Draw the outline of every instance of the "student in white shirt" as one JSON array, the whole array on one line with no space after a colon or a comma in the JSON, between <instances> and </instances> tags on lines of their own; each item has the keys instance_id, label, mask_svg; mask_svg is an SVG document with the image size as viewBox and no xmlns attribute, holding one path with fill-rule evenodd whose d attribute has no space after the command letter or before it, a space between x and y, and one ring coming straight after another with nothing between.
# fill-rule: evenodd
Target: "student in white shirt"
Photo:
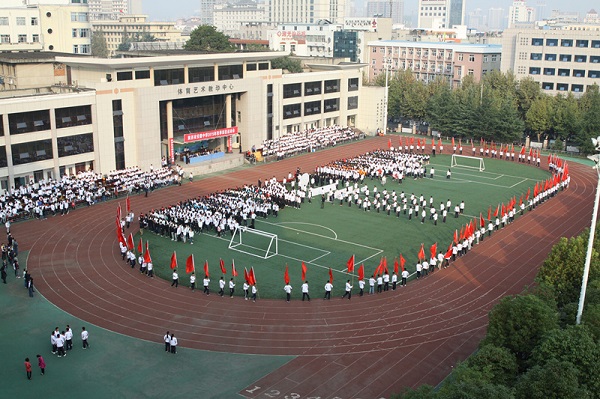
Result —
<instances>
[{"instance_id":1,"label":"student in white shirt","mask_svg":"<svg viewBox=\"0 0 600 399\"><path fill-rule=\"evenodd\" d=\"M177 339L174 334L171 334L170 341L170 349L172 354L176 354L177 350L177 346L178 342Z\"/></svg>"},{"instance_id":2,"label":"student in white shirt","mask_svg":"<svg viewBox=\"0 0 600 399\"><path fill-rule=\"evenodd\" d=\"M308 280L307 282L306 280L302 286L302 301L304 301L305 297L310 301Z\"/></svg>"},{"instance_id":3,"label":"student in white shirt","mask_svg":"<svg viewBox=\"0 0 600 399\"><path fill-rule=\"evenodd\" d=\"M82 327L81 337L83 350L89 348L88 337L89 339L89 334L85 327Z\"/></svg>"},{"instance_id":4,"label":"student in white shirt","mask_svg":"<svg viewBox=\"0 0 600 399\"><path fill-rule=\"evenodd\" d=\"M284 290L286 294L286 301L289 302L290 302L291 296L292 287L289 283L284 286Z\"/></svg>"},{"instance_id":5,"label":"student in white shirt","mask_svg":"<svg viewBox=\"0 0 600 399\"><path fill-rule=\"evenodd\" d=\"M331 293L333 286L329 280L328 280L324 287L325 291L325 295L323 299L328 299L328 301L331 297Z\"/></svg>"}]
</instances>

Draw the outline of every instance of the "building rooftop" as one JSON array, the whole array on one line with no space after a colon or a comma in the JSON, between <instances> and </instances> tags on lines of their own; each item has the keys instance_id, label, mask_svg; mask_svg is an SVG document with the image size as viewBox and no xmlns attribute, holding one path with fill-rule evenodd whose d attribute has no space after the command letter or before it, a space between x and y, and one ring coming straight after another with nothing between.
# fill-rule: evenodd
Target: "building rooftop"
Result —
<instances>
[{"instance_id":1,"label":"building rooftop","mask_svg":"<svg viewBox=\"0 0 600 399\"><path fill-rule=\"evenodd\" d=\"M85 92L91 93L95 90L86 88L68 86L58 85L51 86L35 88L11 90L6 90L0 91L0 100L7 99L30 97L34 96L38 98L41 96L47 96L52 95L84 93Z\"/></svg>"},{"instance_id":2,"label":"building rooftop","mask_svg":"<svg viewBox=\"0 0 600 399\"><path fill-rule=\"evenodd\" d=\"M88 55L78 55L69 53L53 52L41 52L37 51L35 52L0 52L0 62L17 64L20 63L26 64L31 63L46 63L55 61L56 57L63 56L67 56L81 58L92 58Z\"/></svg>"}]
</instances>

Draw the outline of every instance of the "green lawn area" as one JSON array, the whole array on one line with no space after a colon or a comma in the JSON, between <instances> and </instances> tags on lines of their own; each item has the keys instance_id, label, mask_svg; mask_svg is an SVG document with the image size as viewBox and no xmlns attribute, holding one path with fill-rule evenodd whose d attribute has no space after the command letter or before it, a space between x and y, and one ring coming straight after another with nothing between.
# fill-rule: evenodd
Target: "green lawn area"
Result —
<instances>
[{"instance_id":1,"label":"green lawn area","mask_svg":"<svg viewBox=\"0 0 600 399\"><path fill-rule=\"evenodd\" d=\"M227 267L226 282L231 278L231 264L234 259L239 275L237 279L237 294L242 295L243 268L254 266L260 296L264 298L285 298L283 277L286 264L288 265L295 298L299 296L301 282L301 262L305 262L308 269L307 275L313 296L320 296L331 266L334 274L334 294L343 294L345 280L353 277L345 273L347 261L353 253L356 258L356 267L364 262L366 276L372 275L382 256L387 257L389 269L393 270L393 260L401 253L406 260L409 272L414 271L420 244L424 243L427 256L432 243L437 242L439 250L445 250L451 241L455 230L459 230L474 217L478 218L481 212L486 219L489 206L495 210L499 203L506 203L514 196L518 198L537 182L547 179L550 175L547 171L525 165L499 160L485 159L485 171L457 167L452 169L452 179L444 178L451 161L451 155L439 155L430 162L437 172L434 179L405 179L402 184L388 180L384 187L378 180L364 180L371 192L376 185L380 191L384 189L424 196L427 200L433 195L435 207L450 199L453 205L463 200L466 204L465 216L457 218L450 211L446 224L439 220L436 227L428 217L423 225L416 216L409 222L407 215L389 216L384 212L365 212L347 204L329 203L322 209L318 197L311 203L305 202L300 209L287 208L281 211L278 218L257 219L256 229L278 235L278 254L267 259L250 255L248 253L265 253L270 240L248 236L243 239L256 249L238 247L236 251L229 248L231 236L217 237L213 232L196 235L194 245L177 242L146 232L143 239L149 239L156 275L171 280L170 257L174 249L177 253L181 283L187 285L190 277L184 273L185 259L193 252L199 286L203 277L203 263L208 261L211 278L211 291L218 290L218 280L221 276L218 259L223 259Z\"/></svg>"},{"instance_id":2,"label":"green lawn area","mask_svg":"<svg viewBox=\"0 0 600 399\"><path fill-rule=\"evenodd\" d=\"M188 398L198 396L204 398L226 398L237 397L237 392L294 358L289 356L240 355L194 350L180 347L176 355L165 353L161 335L156 337L156 342L143 341L111 332L84 322L60 310L37 293L30 299L22 281L9 274L8 285L0 284L0 307L2 311L2 322L0 326L0 338L3 343L0 379L3 383L1 397L6 398L142 398ZM63 329L68 323L76 332L73 342L73 350L69 351L67 357L59 358L51 354L50 334L56 326ZM90 350L82 350L79 335L82 325L90 332ZM45 377L40 375L36 357L40 353L45 359L47 365ZM24 362L28 356L33 366L33 376L31 381L26 379ZM186 344L180 339L180 345Z\"/></svg>"}]
</instances>

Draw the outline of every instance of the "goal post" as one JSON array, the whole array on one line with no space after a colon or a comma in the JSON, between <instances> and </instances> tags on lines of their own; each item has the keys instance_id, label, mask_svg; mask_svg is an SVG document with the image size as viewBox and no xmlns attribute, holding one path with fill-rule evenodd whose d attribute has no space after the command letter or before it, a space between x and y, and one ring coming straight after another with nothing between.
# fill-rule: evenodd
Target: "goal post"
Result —
<instances>
[{"instance_id":1,"label":"goal post","mask_svg":"<svg viewBox=\"0 0 600 399\"><path fill-rule=\"evenodd\" d=\"M237 226L231 239L228 248L233 250L264 259L268 259L278 254L278 236L275 234L243 226Z\"/></svg>"},{"instance_id":2,"label":"goal post","mask_svg":"<svg viewBox=\"0 0 600 399\"><path fill-rule=\"evenodd\" d=\"M452 154L451 163L451 167L459 167L473 169L477 169L481 172L485 170L484 158L478 157L468 156L464 155Z\"/></svg>"}]
</instances>

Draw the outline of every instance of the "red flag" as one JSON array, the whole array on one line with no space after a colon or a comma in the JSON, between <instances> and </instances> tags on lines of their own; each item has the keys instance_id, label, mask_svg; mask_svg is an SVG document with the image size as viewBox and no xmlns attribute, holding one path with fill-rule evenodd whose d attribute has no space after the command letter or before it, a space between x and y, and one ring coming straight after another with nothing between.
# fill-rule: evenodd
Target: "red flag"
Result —
<instances>
[{"instance_id":1,"label":"red flag","mask_svg":"<svg viewBox=\"0 0 600 399\"><path fill-rule=\"evenodd\" d=\"M120 222L120 220L122 216L121 205L119 204L117 208L117 218Z\"/></svg>"},{"instance_id":2,"label":"red flag","mask_svg":"<svg viewBox=\"0 0 600 399\"><path fill-rule=\"evenodd\" d=\"M382 272L385 274L389 274L388 268L387 265L387 258L385 257L383 257L382 262Z\"/></svg>"},{"instance_id":3,"label":"red flag","mask_svg":"<svg viewBox=\"0 0 600 399\"><path fill-rule=\"evenodd\" d=\"M430 252L431 258L435 258L437 253L437 242L430 247Z\"/></svg>"},{"instance_id":4,"label":"red flag","mask_svg":"<svg viewBox=\"0 0 600 399\"><path fill-rule=\"evenodd\" d=\"M502 203L501 215L503 216L507 213L506 208L506 206Z\"/></svg>"},{"instance_id":5,"label":"red flag","mask_svg":"<svg viewBox=\"0 0 600 399\"><path fill-rule=\"evenodd\" d=\"M304 260L301 265L301 280L304 282L306 279L307 268L304 262Z\"/></svg>"},{"instance_id":6,"label":"red flag","mask_svg":"<svg viewBox=\"0 0 600 399\"><path fill-rule=\"evenodd\" d=\"M444 256L445 259L448 259L452 257L453 250L452 245L451 243L445 255Z\"/></svg>"},{"instance_id":7,"label":"red flag","mask_svg":"<svg viewBox=\"0 0 600 399\"><path fill-rule=\"evenodd\" d=\"M453 136L452 139L452 147L455 147L455 140Z\"/></svg>"},{"instance_id":8,"label":"red flag","mask_svg":"<svg viewBox=\"0 0 600 399\"><path fill-rule=\"evenodd\" d=\"M530 146L529 155L530 157L533 156L533 150Z\"/></svg>"},{"instance_id":9,"label":"red flag","mask_svg":"<svg viewBox=\"0 0 600 399\"><path fill-rule=\"evenodd\" d=\"M251 282L249 274L245 266L244 271L244 275L245 281L249 284L251 284Z\"/></svg>"},{"instance_id":10,"label":"red flag","mask_svg":"<svg viewBox=\"0 0 600 399\"><path fill-rule=\"evenodd\" d=\"M399 259L401 270L403 271L405 270L405 266L406 260L403 258L402 254L400 254Z\"/></svg>"},{"instance_id":11,"label":"red flag","mask_svg":"<svg viewBox=\"0 0 600 399\"><path fill-rule=\"evenodd\" d=\"M127 241L127 247L129 250L133 250L134 248L135 247L132 233L129 234Z\"/></svg>"},{"instance_id":12,"label":"red flag","mask_svg":"<svg viewBox=\"0 0 600 399\"><path fill-rule=\"evenodd\" d=\"M127 242L125 238L121 229L119 227L116 232L119 242L126 246L127 246Z\"/></svg>"},{"instance_id":13,"label":"red flag","mask_svg":"<svg viewBox=\"0 0 600 399\"><path fill-rule=\"evenodd\" d=\"M233 277L237 277L238 275L238 273L235 266L234 260L232 260L232 275Z\"/></svg>"},{"instance_id":14,"label":"red flag","mask_svg":"<svg viewBox=\"0 0 600 399\"><path fill-rule=\"evenodd\" d=\"M522 146L520 151L520 155L525 155L526 150L524 146Z\"/></svg>"},{"instance_id":15,"label":"red flag","mask_svg":"<svg viewBox=\"0 0 600 399\"><path fill-rule=\"evenodd\" d=\"M521 195L519 201L519 205L520 207L523 203L523 195Z\"/></svg>"},{"instance_id":16,"label":"red flag","mask_svg":"<svg viewBox=\"0 0 600 399\"><path fill-rule=\"evenodd\" d=\"M482 215L482 213L480 213L480 228L485 226L485 220Z\"/></svg>"},{"instance_id":17,"label":"red flag","mask_svg":"<svg viewBox=\"0 0 600 399\"><path fill-rule=\"evenodd\" d=\"M396 257L394 260L394 273L397 274L398 274L399 270L399 265L398 260Z\"/></svg>"},{"instance_id":18,"label":"red flag","mask_svg":"<svg viewBox=\"0 0 600 399\"><path fill-rule=\"evenodd\" d=\"M286 266L284 274L284 281L286 285L290 283L290 280L288 266L286 263Z\"/></svg>"},{"instance_id":19,"label":"red flag","mask_svg":"<svg viewBox=\"0 0 600 399\"><path fill-rule=\"evenodd\" d=\"M334 281L332 270L330 266L329 271L329 277L330 283L333 283L333 279Z\"/></svg>"},{"instance_id":20,"label":"red flag","mask_svg":"<svg viewBox=\"0 0 600 399\"><path fill-rule=\"evenodd\" d=\"M354 271L354 267L355 257L356 256L352 255L347 262L347 265L348 273L352 273Z\"/></svg>"},{"instance_id":21,"label":"red flag","mask_svg":"<svg viewBox=\"0 0 600 399\"><path fill-rule=\"evenodd\" d=\"M358 280L364 280L364 264L361 264L358 270Z\"/></svg>"},{"instance_id":22,"label":"red flag","mask_svg":"<svg viewBox=\"0 0 600 399\"><path fill-rule=\"evenodd\" d=\"M421 261L425 259L424 246L423 242L422 244L418 254L418 259Z\"/></svg>"},{"instance_id":23,"label":"red flag","mask_svg":"<svg viewBox=\"0 0 600 399\"><path fill-rule=\"evenodd\" d=\"M170 267L171 269L175 269L177 267L177 263L176 252L174 251L171 257Z\"/></svg>"},{"instance_id":24,"label":"red flag","mask_svg":"<svg viewBox=\"0 0 600 399\"><path fill-rule=\"evenodd\" d=\"M453 240L454 243L458 243L458 231L455 229Z\"/></svg>"},{"instance_id":25,"label":"red flag","mask_svg":"<svg viewBox=\"0 0 600 399\"><path fill-rule=\"evenodd\" d=\"M438 140L438 147L442 147L442 143L441 136Z\"/></svg>"},{"instance_id":26,"label":"red flag","mask_svg":"<svg viewBox=\"0 0 600 399\"><path fill-rule=\"evenodd\" d=\"M461 230L459 236L458 241L455 242L462 241L464 238L464 226L461 226Z\"/></svg>"},{"instance_id":27,"label":"red flag","mask_svg":"<svg viewBox=\"0 0 600 399\"><path fill-rule=\"evenodd\" d=\"M186 272L187 274L191 273L195 271L195 268L193 254L189 256L186 261Z\"/></svg>"},{"instance_id":28,"label":"red flag","mask_svg":"<svg viewBox=\"0 0 600 399\"><path fill-rule=\"evenodd\" d=\"M567 180L567 178L569 175L568 165L565 161L565 165L563 171L563 178L562 176L563 181Z\"/></svg>"},{"instance_id":29,"label":"red flag","mask_svg":"<svg viewBox=\"0 0 600 399\"><path fill-rule=\"evenodd\" d=\"M388 139L388 149L391 149L392 145L391 139L392 138Z\"/></svg>"},{"instance_id":30,"label":"red flag","mask_svg":"<svg viewBox=\"0 0 600 399\"><path fill-rule=\"evenodd\" d=\"M131 211L131 203L129 195L127 195L126 200L126 209L127 213L130 213Z\"/></svg>"},{"instance_id":31,"label":"red flag","mask_svg":"<svg viewBox=\"0 0 600 399\"><path fill-rule=\"evenodd\" d=\"M204 274L208 277L210 277L209 272L208 262L209 261L205 260L204 267Z\"/></svg>"},{"instance_id":32,"label":"red flag","mask_svg":"<svg viewBox=\"0 0 600 399\"><path fill-rule=\"evenodd\" d=\"M491 204L488 209L488 221L491 221Z\"/></svg>"},{"instance_id":33,"label":"red flag","mask_svg":"<svg viewBox=\"0 0 600 399\"><path fill-rule=\"evenodd\" d=\"M140 240L138 244L137 251L140 253L142 253L143 249L143 245L142 238L140 238Z\"/></svg>"},{"instance_id":34,"label":"red flag","mask_svg":"<svg viewBox=\"0 0 600 399\"><path fill-rule=\"evenodd\" d=\"M500 208L500 205L498 205L496 210L495 211L493 216L496 217L498 216Z\"/></svg>"},{"instance_id":35,"label":"red flag","mask_svg":"<svg viewBox=\"0 0 600 399\"><path fill-rule=\"evenodd\" d=\"M220 261L220 267L223 275L224 274L225 276L226 272L226 268L223 260L221 258Z\"/></svg>"},{"instance_id":36,"label":"red flag","mask_svg":"<svg viewBox=\"0 0 600 399\"><path fill-rule=\"evenodd\" d=\"M148 240L146 243L146 249L144 255L144 261L147 263L151 263L151 257L148 245Z\"/></svg>"},{"instance_id":37,"label":"red flag","mask_svg":"<svg viewBox=\"0 0 600 399\"><path fill-rule=\"evenodd\" d=\"M252 282L251 284L254 285L256 285L256 280L255 273L253 267L251 267L249 274L249 276Z\"/></svg>"}]
</instances>

